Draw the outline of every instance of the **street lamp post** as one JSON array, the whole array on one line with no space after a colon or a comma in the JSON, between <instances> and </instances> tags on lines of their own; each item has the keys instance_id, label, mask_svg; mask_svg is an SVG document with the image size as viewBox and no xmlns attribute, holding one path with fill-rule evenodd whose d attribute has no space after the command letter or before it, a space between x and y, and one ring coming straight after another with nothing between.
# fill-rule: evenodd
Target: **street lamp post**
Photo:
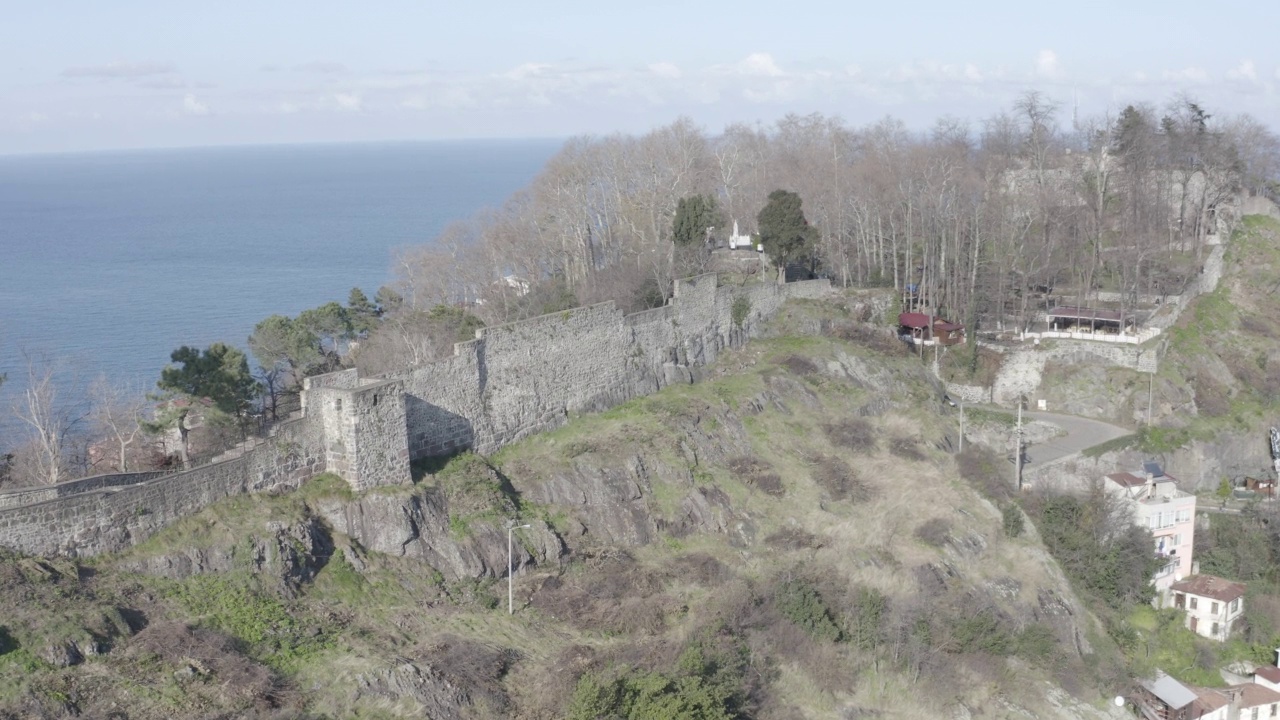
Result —
<instances>
[{"instance_id":1,"label":"street lamp post","mask_svg":"<svg viewBox=\"0 0 1280 720\"><path fill-rule=\"evenodd\" d=\"M513 597L513 554L512 537L515 529L527 529L531 526L526 524L518 526L511 526L508 530L508 577L509 615L512 615L514 611Z\"/></svg>"}]
</instances>

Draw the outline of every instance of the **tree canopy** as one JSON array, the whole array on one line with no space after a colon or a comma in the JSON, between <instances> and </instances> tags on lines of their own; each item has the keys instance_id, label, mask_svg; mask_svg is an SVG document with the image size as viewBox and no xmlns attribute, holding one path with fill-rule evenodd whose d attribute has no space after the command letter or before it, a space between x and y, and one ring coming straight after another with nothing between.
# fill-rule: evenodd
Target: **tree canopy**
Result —
<instances>
[{"instance_id":1,"label":"tree canopy","mask_svg":"<svg viewBox=\"0 0 1280 720\"><path fill-rule=\"evenodd\" d=\"M713 229L722 227L725 221L714 196L701 194L683 198L678 201L673 227L673 240L676 245L684 246L693 245L704 242Z\"/></svg>"},{"instance_id":2,"label":"tree canopy","mask_svg":"<svg viewBox=\"0 0 1280 720\"><path fill-rule=\"evenodd\" d=\"M810 226L804 214L800 196L796 193L784 190L774 190L768 197L768 202L757 216L760 239L765 251L780 268L791 262L811 256L815 249L818 237L817 229Z\"/></svg>"},{"instance_id":3,"label":"tree canopy","mask_svg":"<svg viewBox=\"0 0 1280 720\"><path fill-rule=\"evenodd\" d=\"M203 351L189 346L181 346L170 355L173 364L163 369L157 385L161 391L177 396L209 400L217 411L230 416L242 416L250 409L258 387L250 372L246 356L238 349L223 343L214 343Z\"/></svg>"}]
</instances>

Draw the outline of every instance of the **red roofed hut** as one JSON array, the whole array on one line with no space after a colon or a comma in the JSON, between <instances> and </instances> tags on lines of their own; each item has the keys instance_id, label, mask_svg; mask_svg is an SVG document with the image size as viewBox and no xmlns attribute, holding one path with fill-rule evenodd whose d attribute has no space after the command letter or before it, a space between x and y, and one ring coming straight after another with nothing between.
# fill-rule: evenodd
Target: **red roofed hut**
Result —
<instances>
[{"instance_id":1,"label":"red roofed hut","mask_svg":"<svg viewBox=\"0 0 1280 720\"><path fill-rule=\"evenodd\" d=\"M919 343L925 341L936 340L938 344L945 345L961 344L965 342L965 331L963 325L951 322L939 317L932 317L925 313L911 312L904 312L899 315L899 334L905 336L909 335L913 342ZM932 318L932 330L929 329Z\"/></svg>"}]
</instances>

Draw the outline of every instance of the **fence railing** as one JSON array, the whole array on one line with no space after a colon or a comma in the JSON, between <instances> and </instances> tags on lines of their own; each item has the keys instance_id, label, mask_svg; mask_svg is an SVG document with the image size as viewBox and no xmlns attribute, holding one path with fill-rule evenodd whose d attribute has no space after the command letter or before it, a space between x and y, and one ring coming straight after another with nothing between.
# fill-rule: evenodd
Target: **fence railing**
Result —
<instances>
[{"instance_id":1,"label":"fence railing","mask_svg":"<svg viewBox=\"0 0 1280 720\"><path fill-rule=\"evenodd\" d=\"M1022 334L1022 339L1067 339L1091 341L1116 344L1142 344L1156 337L1161 334L1161 328L1149 327L1135 333L1118 334L1069 331L1057 331L1027 332Z\"/></svg>"}]
</instances>

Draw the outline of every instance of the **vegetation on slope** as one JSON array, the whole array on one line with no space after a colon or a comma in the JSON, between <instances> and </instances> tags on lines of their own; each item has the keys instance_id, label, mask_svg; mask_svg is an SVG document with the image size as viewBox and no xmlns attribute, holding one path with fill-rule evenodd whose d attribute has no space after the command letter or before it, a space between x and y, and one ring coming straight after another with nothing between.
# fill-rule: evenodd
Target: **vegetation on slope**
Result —
<instances>
[{"instance_id":1,"label":"vegetation on slope","mask_svg":"<svg viewBox=\"0 0 1280 720\"><path fill-rule=\"evenodd\" d=\"M1195 439L1210 440L1225 431L1252 431L1280 408L1280 315L1280 295L1275 294L1280 273L1280 221L1264 216L1246 216L1227 246L1223 278L1215 292L1197 298L1170 331L1168 345L1157 380L1156 401L1165 411L1156 424L1142 439L1142 448L1162 452Z\"/></svg>"},{"instance_id":2,"label":"vegetation on slope","mask_svg":"<svg viewBox=\"0 0 1280 720\"><path fill-rule=\"evenodd\" d=\"M342 717L559 717L784 718L866 713L927 715L961 710L980 715L1018 706L1043 717L1094 715L1093 703L1128 677L1111 642L1074 596L1007 494L984 500L960 476L997 490L1006 473L990 459L957 467L951 428L928 370L890 337L845 321L841 304L799 303L789 307L778 327L825 326L825 337L775 337L723 355L699 384L672 387L508 447L489 459L466 454L423 471L416 488L381 492L387 502L439 495L448 510L445 542L463 542L501 518L546 522L559 532L569 551L561 563L532 568L516 578L516 613L508 616L493 574L452 578L418 559L371 552L324 521L330 506L357 503L333 477L318 478L297 494L232 498L178 524L126 554L79 564L4 558L0 600L11 609L0 625L0 717L56 717L66 713L144 718L227 715Z\"/></svg>"}]
</instances>

